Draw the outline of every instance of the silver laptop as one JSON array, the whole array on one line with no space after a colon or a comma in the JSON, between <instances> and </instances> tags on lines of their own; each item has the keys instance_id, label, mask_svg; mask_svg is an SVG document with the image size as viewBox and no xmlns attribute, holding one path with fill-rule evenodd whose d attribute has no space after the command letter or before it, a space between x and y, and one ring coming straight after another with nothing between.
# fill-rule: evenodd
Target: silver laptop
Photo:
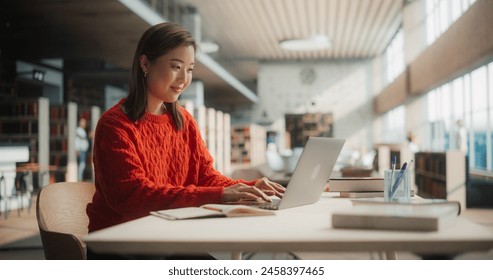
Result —
<instances>
[{"instance_id":1,"label":"silver laptop","mask_svg":"<svg viewBox=\"0 0 493 280\"><path fill-rule=\"evenodd\" d=\"M328 180L345 142L345 140L341 139L317 137L310 137L305 146L296 166L293 174L287 186L284 196L280 199L275 200L271 203L261 203L253 205L261 208L274 210L290 208L314 203L318 201Z\"/></svg>"}]
</instances>

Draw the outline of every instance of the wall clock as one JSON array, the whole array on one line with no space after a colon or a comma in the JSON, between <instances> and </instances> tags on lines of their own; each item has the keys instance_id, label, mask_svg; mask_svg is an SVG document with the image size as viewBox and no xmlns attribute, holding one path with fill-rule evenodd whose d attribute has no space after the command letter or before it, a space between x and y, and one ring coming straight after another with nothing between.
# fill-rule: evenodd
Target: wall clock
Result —
<instances>
[{"instance_id":1,"label":"wall clock","mask_svg":"<svg viewBox=\"0 0 493 280\"><path fill-rule=\"evenodd\" d=\"M314 69L312 68L305 68L301 70L300 75L300 79L303 84L311 84L315 81L316 77L316 73Z\"/></svg>"}]
</instances>

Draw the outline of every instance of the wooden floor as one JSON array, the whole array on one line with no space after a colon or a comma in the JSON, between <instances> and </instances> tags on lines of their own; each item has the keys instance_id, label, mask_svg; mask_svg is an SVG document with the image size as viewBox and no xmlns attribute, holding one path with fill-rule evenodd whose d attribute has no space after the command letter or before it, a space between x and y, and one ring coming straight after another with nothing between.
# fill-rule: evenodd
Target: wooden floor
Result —
<instances>
[{"instance_id":1,"label":"wooden floor","mask_svg":"<svg viewBox=\"0 0 493 280\"><path fill-rule=\"evenodd\" d=\"M0 222L0 245L2 245L38 234L39 234L39 231L36 218L36 211L35 209L36 197L33 197L32 200L33 204L31 209L24 209L19 212L18 210L13 210L9 212L7 218L3 217L5 213L1 213Z\"/></svg>"},{"instance_id":2,"label":"wooden floor","mask_svg":"<svg viewBox=\"0 0 493 280\"><path fill-rule=\"evenodd\" d=\"M6 220L3 215L0 218L0 260L4 260L8 259L15 260L44 259L44 255L38 229L35 207L36 197L34 196L31 210L25 209L18 213L17 209L10 212ZM372 253L363 252L361 253L307 253L298 255L303 259L379 259L379 256ZM471 220L476 223L486 226L491 230L493 237L493 209L466 209L461 215ZM485 252L474 252L468 253L458 256L459 259L493 259L493 250ZM257 254L254 258L268 259L273 257L283 259L283 254L272 255L266 254ZM398 259L418 259L414 254L404 252L398 254ZM287 258L291 257L288 254Z\"/></svg>"},{"instance_id":3,"label":"wooden floor","mask_svg":"<svg viewBox=\"0 0 493 280\"><path fill-rule=\"evenodd\" d=\"M38 225L36 218L36 197L33 197L31 209L24 209L20 211L16 210L11 210L8 214L6 219L3 212L0 218L0 245L6 244L14 241L38 234L39 234Z\"/></svg>"},{"instance_id":4,"label":"wooden floor","mask_svg":"<svg viewBox=\"0 0 493 280\"><path fill-rule=\"evenodd\" d=\"M40 238L36 217L36 211L35 207L36 203L36 195L32 199L32 209L15 210L9 211L6 219L3 212L0 218L0 260L35 260L44 259L44 255Z\"/></svg>"}]
</instances>

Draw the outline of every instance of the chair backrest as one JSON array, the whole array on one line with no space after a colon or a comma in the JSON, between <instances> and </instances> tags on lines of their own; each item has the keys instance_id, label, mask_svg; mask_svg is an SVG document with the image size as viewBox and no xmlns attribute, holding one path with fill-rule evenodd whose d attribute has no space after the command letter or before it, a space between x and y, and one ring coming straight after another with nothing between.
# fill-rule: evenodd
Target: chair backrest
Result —
<instances>
[{"instance_id":1,"label":"chair backrest","mask_svg":"<svg viewBox=\"0 0 493 280\"><path fill-rule=\"evenodd\" d=\"M86 211L87 204L91 202L95 189L94 183L78 182L62 182L48 185L42 188L37 197L37 219L46 259L86 259L86 254L85 245L81 238L88 233L88 224L89 220Z\"/></svg>"}]
</instances>

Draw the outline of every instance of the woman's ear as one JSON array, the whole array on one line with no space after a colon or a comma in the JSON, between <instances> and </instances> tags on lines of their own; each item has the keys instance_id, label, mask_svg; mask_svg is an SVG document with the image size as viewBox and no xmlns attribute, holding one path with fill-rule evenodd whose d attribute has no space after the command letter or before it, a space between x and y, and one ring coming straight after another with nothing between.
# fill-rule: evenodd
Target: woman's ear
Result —
<instances>
[{"instance_id":1,"label":"woman's ear","mask_svg":"<svg viewBox=\"0 0 493 280\"><path fill-rule=\"evenodd\" d=\"M149 63L148 59L146 55L141 55L140 58L140 66L143 72L146 73L148 72L148 67Z\"/></svg>"}]
</instances>

